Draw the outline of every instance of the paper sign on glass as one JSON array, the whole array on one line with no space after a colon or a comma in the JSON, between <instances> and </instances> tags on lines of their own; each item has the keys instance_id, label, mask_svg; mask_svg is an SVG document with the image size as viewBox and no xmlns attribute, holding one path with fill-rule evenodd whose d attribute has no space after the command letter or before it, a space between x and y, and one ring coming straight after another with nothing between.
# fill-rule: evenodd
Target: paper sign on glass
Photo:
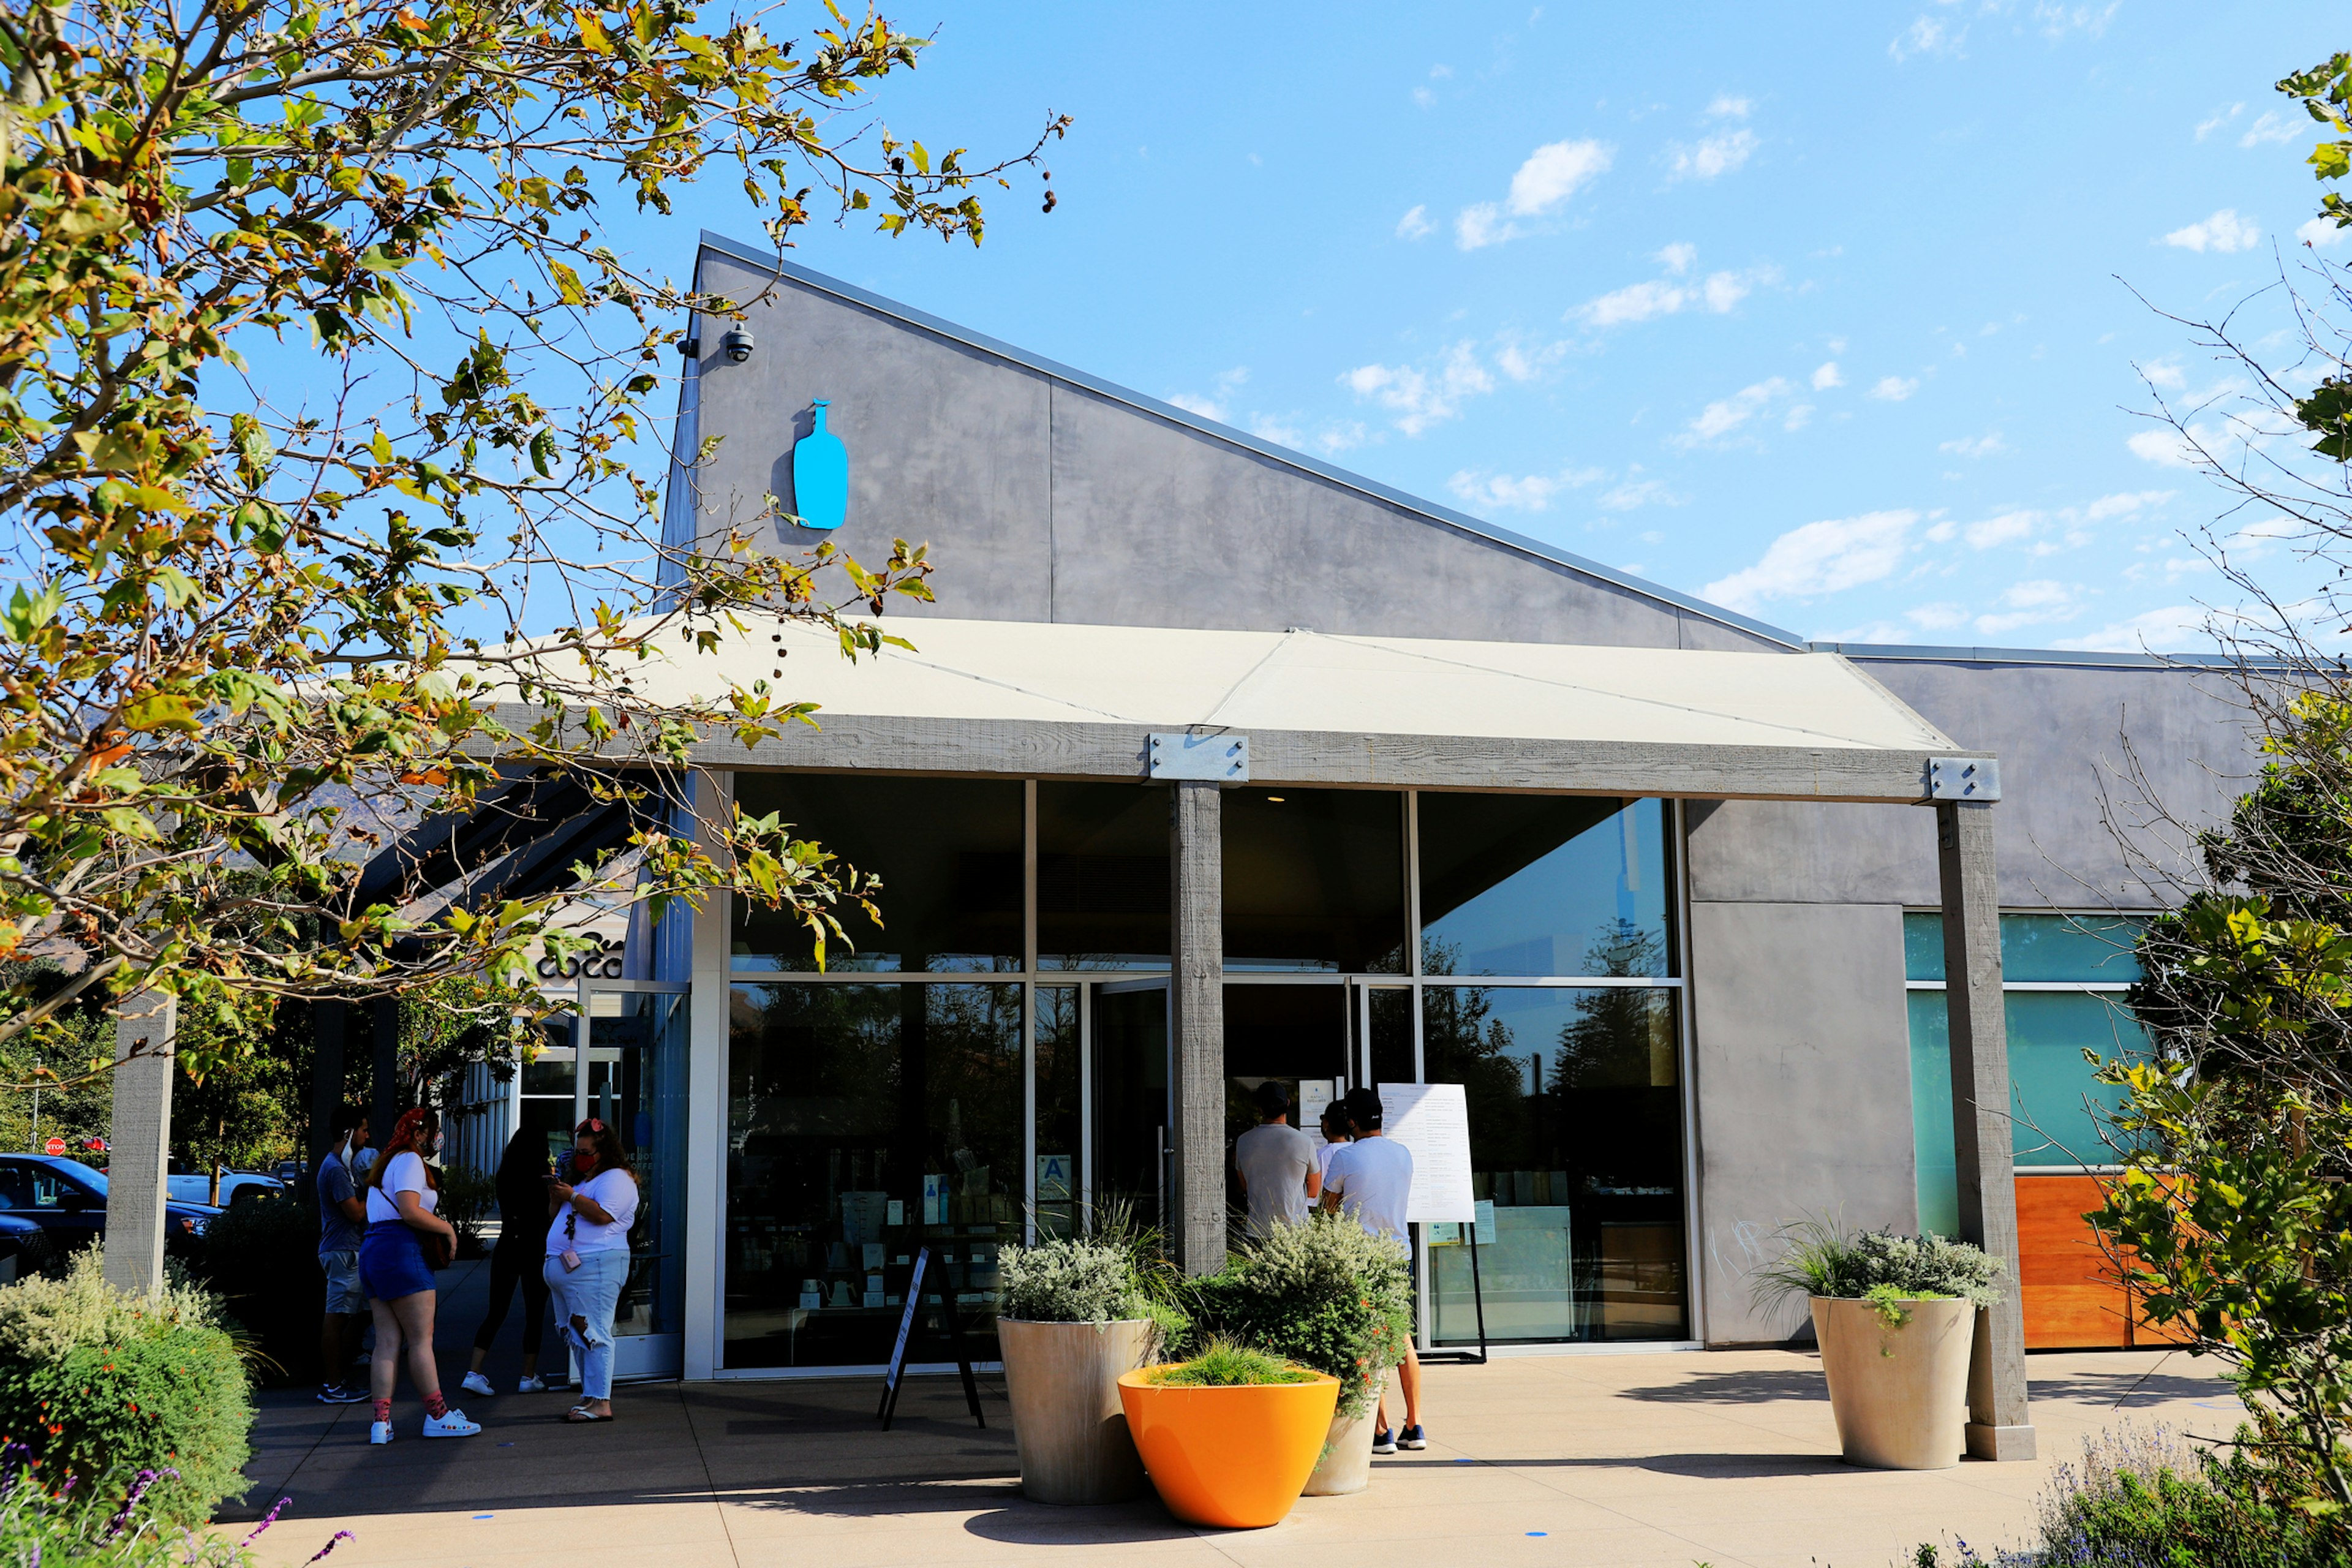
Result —
<instances>
[{"instance_id":1,"label":"paper sign on glass","mask_svg":"<svg viewBox=\"0 0 2352 1568\"><path fill-rule=\"evenodd\" d=\"M1382 1103L1384 1135L1406 1146L1413 1155L1413 1172L1406 1217L1410 1223L1475 1222L1478 1218L1474 1202L1465 1090L1460 1084L1381 1084L1376 1086Z\"/></svg>"}]
</instances>

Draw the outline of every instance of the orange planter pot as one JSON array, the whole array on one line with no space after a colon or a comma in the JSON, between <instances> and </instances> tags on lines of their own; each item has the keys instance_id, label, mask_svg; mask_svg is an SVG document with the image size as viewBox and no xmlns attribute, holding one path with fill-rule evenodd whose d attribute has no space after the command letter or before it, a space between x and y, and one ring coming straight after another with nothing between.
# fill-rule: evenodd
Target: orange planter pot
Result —
<instances>
[{"instance_id":1,"label":"orange planter pot","mask_svg":"<svg viewBox=\"0 0 2352 1568\"><path fill-rule=\"evenodd\" d=\"M1184 1522L1223 1528L1261 1528L1276 1523L1288 1513L1316 1465L1331 1425L1339 1389L1338 1379L1319 1374L1310 1383L1227 1387L1161 1386L1149 1381L1158 1367L1121 1374L1118 1384L1129 1427L1150 1479L1171 1512Z\"/></svg>"}]
</instances>

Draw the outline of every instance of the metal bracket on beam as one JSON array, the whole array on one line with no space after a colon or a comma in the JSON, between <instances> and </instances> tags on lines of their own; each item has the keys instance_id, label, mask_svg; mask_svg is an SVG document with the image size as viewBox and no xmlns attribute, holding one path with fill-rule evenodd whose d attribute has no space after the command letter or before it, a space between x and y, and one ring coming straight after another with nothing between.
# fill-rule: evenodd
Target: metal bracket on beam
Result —
<instances>
[{"instance_id":1,"label":"metal bracket on beam","mask_svg":"<svg viewBox=\"0 0 2352 1568\"><path fill-rule=\"evenodd\" d=\"M1202 780L1226 783L1247 782L1250 776L1247 736L1235 734L1197 735L1171 732L1151 732L1149 738L1149 776L1155 780Z\"/></svg>"},{"instance_id":2,"label":"metal bracket on beam","mask_svg":"<svg viewBox=\"0 0 2352 1568\"><path fill-rule=\"evenodd\" d=\"M1927 766L1927 794L1930 800L1999 801L2001 797L1999 764L1996 758L1930 757Z\"/></svg>"}]
</instances>

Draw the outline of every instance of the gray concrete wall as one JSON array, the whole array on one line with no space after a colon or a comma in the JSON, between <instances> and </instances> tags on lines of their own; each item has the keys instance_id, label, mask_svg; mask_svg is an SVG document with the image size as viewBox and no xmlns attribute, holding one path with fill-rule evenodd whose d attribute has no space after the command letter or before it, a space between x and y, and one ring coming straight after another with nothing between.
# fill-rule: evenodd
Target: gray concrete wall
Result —
<instances>
[{"instance_id":1,"label":"gray concrete wall","mask_svg":"<svg viewBox=\"0 0 2352 1568\"><path fill-rule=\"evenodd\" d=\"M929 543L938 565L935 614L965 617L1251 630L1305 626L1325 632L1634 646L1758 649L1780 645L1668 602L1466 531L796 280L775 279L724 252L704 251L701 286L750 305L756 351L746 364L727 362L714 324L703 328L698 435L721 444L697 480L705 530L759 518L771 493L791 507L790 452L817 396L829 399L828 425L850 450L852 495L838 545L868 564L887 556L893 537ZM790 527L768 533L780 549L804 550L825 536Z\"/></svg>"},{"instance_id":2,"label":"gray concrete wall","mask_svg":"<svg viewBox=\"0 0 2352 1568\"><path fill-rule=\"evenodd\" d=\"M1810 1216L1863 1228L1916 1229L1916 1214L1906 1016L1902 980L1901 910L1895 905L1695 902L1692 907L1690 973L1701 1197L1698 1245L1706 1341L1716 1345L1781 1341L1804 1321L1800 1308L1759 1311L1749 1301L1749 1272L1779 1256L1778 1226Z\"/></svg>"}]
</instances>

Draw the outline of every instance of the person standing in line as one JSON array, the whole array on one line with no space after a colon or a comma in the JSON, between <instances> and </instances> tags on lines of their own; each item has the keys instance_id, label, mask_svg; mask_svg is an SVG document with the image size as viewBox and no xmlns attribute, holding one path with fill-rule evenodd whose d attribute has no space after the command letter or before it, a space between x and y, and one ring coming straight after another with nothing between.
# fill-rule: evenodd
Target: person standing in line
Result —
<instances>
[{"instance_id":1,"label":"person standing in line","mask_svg":"<svg viewBox=\"0 0 2352 1568\"><path fill-rule=\"evenodd\" d=\"M1325 1212L1345 1212L1356 1217L1366 1230L1410 1247L1407 1216L1413 1166L1412 1151L1382 1135L1383 1109L1376 1089L1360 1086L1349 1092L1342 1102L1352 1142L1336 1150L1328 1163L1320 1201ZM1385 1386L1376 1419L1373 1452L1382 1454L1427 1447L1420 1418L1421 1372L1415 1347L1408 1337L1398 1370L1405 1405L1405 1425L1401 1432L1391 1431Z\"/></svg>"},{"instance_id":2,"label":"person standing in line","mask_svg":"<svg viewBox=\"0 0 2352 1568\"><path fill-rule=\"evenodd\" d=\"M368 1391L347 1381L369 1312L368 1299L360 1282L360 1252L367 1209L359 1194L352 1160L369 1140L368 1118L356 1106L338 1105L330 1123L331 1146L320 1159L313 1181L321 1228L318 1255L326 1283L320 1341L321 1384L316 1397L320 1404L343 1405L367 1401Z\"/></svg>"},{"instance_id":3,"label":"person standing in line","mask_svg":"<svg viewBox=\"0 0 2352 1568\"><path fill-rule=\"evenodd\" d=\"M375 1350L371 1367L372 1445L392 1442L391 1411L401 1348L406 1342L410 1373L426 1408L422 1435L428 1438L471 1436L482 1429L458 1410L448 1406L441 1394L433 1342L437 1291L425 1247L428 1237L444 1258L455 1255L456 1232L437 1213L438 1174L423 1156L438 1149L439 1118L427 1107L404 1111L368 1178L366 1204L370 1224L362 1244L360 1271L374 1315Z\"/></svg>"},{"instance_id":4,"label":"person standing in line","mask_svg":"<svg viewBox=\"0 0 2352 1568\"><path fill-rule=\"evenodd\" d=\"M475 1339L470 1367L461 1384L467 1391L493 1397L497 1390L483 1374L484 1362L509 1311L519 1285L523 1299L522 1369L518 1393L541 1393L547 1385L537 1371L550 1298L543 1268L542 1226L548 1215L550 1163L544 1134L534 1130L517 1131L505 1149L495 1177L501 1228L490 1261L489 1308Z\"/></svg>"},{"instance_id":5,"label":"person standing in line","mask_svg":"<svg viewBox=\"0 0 2352 1568\"><path fill-rule=\"evenodd\" d=\"M1342 1100L1328 1101L1319 1117L1319 1130L1324 1142L1315 1150L1318 1183L1328 1183L1329 1163L1332 1156L1350 1140Z\"/></svg>"},{"instance_id":6,"label":"person standing in line","mask_svg":"<svg viewBox=\"0 0 2352 1568\"><path fill-rule=\"evenodd\" d=\"M614 1319L631 1261L629 1234L638 1209L639 1191L616 1134L603 1121L593 1117L577 1126L572 1161L573 1183L553 1180L546 1187L551 1205L543 1270L562 1334L582 1360L582 1399L563 1418L576 1424L613 1420L611 1391L614 1345Z\"/></svg>"},{"instance_id":7,"label":"person standing in line","mask_svg":"<svg viewBox=\"0 0 2352 1568\"><path fill-rule=\"evenodd\" d=\"M1314 1140L1289 1123L1290 1096L1281 1082L1269 1078L1254 1091L1261 1123L1235 1140L1234 1162L1241 1179L1248 1209L1248 1226L1253 1235L1263 1235L1276 1225L1306 1223L1311 1203L1321 1192L1321 1177L1316 1164Z\"/></svg>"}]
</instances>

